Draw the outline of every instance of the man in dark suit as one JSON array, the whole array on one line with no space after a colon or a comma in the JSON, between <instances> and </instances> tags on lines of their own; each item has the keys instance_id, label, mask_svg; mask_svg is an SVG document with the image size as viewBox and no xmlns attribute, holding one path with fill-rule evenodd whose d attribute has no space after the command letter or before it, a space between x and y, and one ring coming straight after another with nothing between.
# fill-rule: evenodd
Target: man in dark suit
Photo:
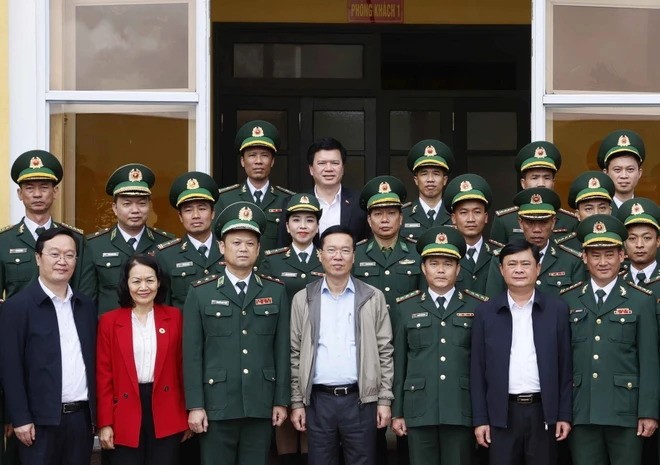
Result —
<instances>
[{"instance_id":1,"label":"man in dark suit","mask_svg":"<svg viewBox=\"0 0 660 465\"><path fill-rule=\"evenodd\" d=\"M97 311L92 299L70 288L69 282L75 269L77 246L74 234L68 230L61 228L45 230L36 241L36 261L39 268L38 279L6 301L0 315L0 362L9 418L14 426L14 432L19 441L19 456L23 465L86 465L90 464L93 442L93 426L95 422L95 356Z\"/></svg>"},{"instance_id":2,"label":"man in dark suit","mask_svg":"<svg viewBox=\"0 0 660 465\"><path fill-rule=\"evenodd\" d=\"M503 248L500 254L500 268L508 290L477 307L472 330L471 373L471 396L476 439L480 445L490 449L490 465L528 464L532 465L554 464L556 460L556 442L566 439L571 428L572 410L572 363L568 308L559 298L535 290L535 282L540 272L539 247L528 242L517 239Z\"/></svg>"}]
</instances>

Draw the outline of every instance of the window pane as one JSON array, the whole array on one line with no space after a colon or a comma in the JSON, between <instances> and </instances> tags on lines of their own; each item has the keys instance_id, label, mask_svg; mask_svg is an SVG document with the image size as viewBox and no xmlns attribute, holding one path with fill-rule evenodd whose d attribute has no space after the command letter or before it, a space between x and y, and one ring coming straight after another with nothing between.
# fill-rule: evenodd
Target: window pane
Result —
<instances>
[{"instance_id":1,"label":"window pane","mask_svg":"<svg viewBox=\"0 0 660 465\"><path fill-rule=\"evenodd\" d=\"M275 126L278 130L280 138L280 142L278 150L278 154L288 151L288 136L287 115L287 111L271 110L240 110L236 112L237 118L237 128L239 128L246 123L253 120L264 120L269 122Z\"/></svg>"},{"instance_id":2,"label":"window pane","mask_svg":"<svg viewBox=\"0 0 660 465\"><path fill-rule=\"evenodd\" d=\"M547 42L552 43L552 53L548 55L549 91L660 92L660 53L658 47L660 40L660 8L639 8L552 5L552 23L549 29L551 35Z\"/></svg>"},{"instance_id":3,"label":"window pane","mask_svg":"<svg viewBox=\"0 0 660 465\"><path fill-rule=\"evenodd\" d=\"M486 179L494 193L493 200L493 207L490 211L492 215L495 210L511 206L511 200L516 193L519 185L518 178L514 166L515 155L471 154L467 159L467 172L479 175ZM490 221L494 218L491 216Z\"/></svg>"},{"instance_id":4,"label":"window pane","mask_svg":"<svg viewBox=\"0 0 660 465\"><path fill-rule=\"evenodd\" d=\"M194 168L188 161L194 159L195 135L194 106L174 105L169 106L147 105L51 105L51 136L50 145L52 152L63 157L65 170L64 183L64 219L89 233L113 224L116 220L111 208L112 198L105 193L106 181L115 169L126 163L138 162L149 166L156 174L156 183L152 190L153 210L148 223L179 235L183 232L176 210L169 203L169 191L172 181L179 175Z\"/></svg>"},{"instance_id":5,"label":"window pane","mask_svg":"<svg viewBox=\"0 0 660 465\"><path fill-rule=\"evenodd\" d=\"M264 49L263 44L234 44L234 77L245 78L262 78L264 73L263 60Z\"/></svg>"},{"instance_id":6,"label":"window pane","mask_svg":"<svg viewBox=\"0 0 660 465\"><path fill-rule=\"evenodd\" d=\"M348 156L342 181L342 184L347 186L355 190L360 191L365 183L365 156Z\"/></svg>"},{"instance_id":7,"label":"window pane","mask_svg":"<svg viewBox=\"0 0 660 465\"><path fill-rule=\"evenodd\" d=\"M340 141L348 151L364 151L364 112L360 111L314 111L314 141L324 137L332 137Z\"/></svg>"},{"instance_id":8,"label":"window pane","mask_svg":"<svg viewBox=\"0 0 660 465\"><path fill-rule=\"evenodd\" d=\"M407 151L418 141L429 138L436 139L440 139L441 135L440 112L424 111L390 111L390 150L403 150Z\"/></svg>"},{"instance_id":9,"label":"window pane","mask_svg":"<svg viewBox=\"0 0 660 465\"><path fill-rule=\"evenodd\" d=\"M309 78L359 79L363 77L363 45L308 44L302 46L302 78Z\"/></svg>"},{"instance_id":10,"label":"window pane","mask_svg":"<svg viewBox=\"0 0 660 465\"><path fill-rule=\"evenodd\" d=\"M390 158L390 174L401 180L405 185L407 192L407 201L413 201L418 195L417 188L413 180L412 173L408 170L407 163L407 156L393 155Z\"/></svg>"},{"instance_id":11,"label":"window pane","mask_svg":"<svg viewBox=\"0 0 660 465\"><path fill-rule=\"evenodd\" d=\"M517 146L517 114L514 112L467 112L467 150L516 150Z\"/></svg>"},{"instance_id":12,"label":"window pane","mask_svg":"<svg viewBox=\"0 0 660 465\"><path fill-rule=\"evenodd\" d=\"M138 90L149 89L194 90L195 82L194 71L195 53L194 0L158 3L141 0L125 1L120 5L105 5L87 0L53 0L51 6L51 88L57 90Z\"/></svg>"}]
</instances>

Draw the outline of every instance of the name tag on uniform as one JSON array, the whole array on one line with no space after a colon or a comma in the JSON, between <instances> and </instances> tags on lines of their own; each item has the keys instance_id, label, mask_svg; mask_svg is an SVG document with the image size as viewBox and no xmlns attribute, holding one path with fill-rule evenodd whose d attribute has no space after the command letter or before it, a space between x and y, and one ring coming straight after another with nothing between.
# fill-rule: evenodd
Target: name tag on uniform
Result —
<instances>
[{"instance_id":1,"label":"name tag on uniform","mask_svg":"<svg viewBox=\"0 0 660 465\"><path fill-rule=\"evenodd\" d=\"M584 312L584 309L580 308L581 309L570 309L569 312L571 314L577 313L581 313Z\"/></svg>"},{"instance_id":2,"label":"name tag on uniform","mask_svg":"<svg viewBox=\"0 0 660 465\"><path fill-rule=\"evenodd\" d=\"M229 306L229 301L227 300L211 300L211 305L218 305Z\"/></svg>"},{"instance_id":3,"label":"name tag on uniform","mask_svg":"<svg viewBox=\"0 0 660 465\"><path fill-rule=\"evenodd\" d=\"M374 267L376 266L376 262L360 262L359 265L361 267Z\"/></svg>"},{"instance_id":4,"label":"name tag on uniform","mask_svg":"<svg viewBox=\"0 0 660 465\"><path fill-rule=\"evenodd\" d=\"M102 255L103 258L112 257L117 257L119 256L119 252L106 252L102 253Z\"/></svg>"},{"instance_id":5,"label":"name tag on uniform","mask_svg":"<svg viewBox=\"0 0 660 465\"><path fill-rule=\"evenodd\" d=\"M551 277L555 277L564 276L566 275L566 272L564 271L558 271L556 272L550 272L547 274Z\"/></svg>"},{"instance_id":6,"label":"name tag on uniform","mask_svg":"<svg viewBox=\"0 0 660 465\"><path fill-rule=\"evenodd\" d=\"M404 265L410 265L415 263L415 260L413 259L404 259L399 261L399 264Z\"/></svg>"},{"instance_id":7,"label":"name tag on uniform","mask_svg":"<svg viewBox=\"0 0 660 465\"><path fill-rule=\"evenodd\" d=\"M10 254L14 254L25 253L27 252L27 248L13 248L15 249L10 249L9 252Z\"/></svg>"},{"instance_id":8,"label":"name tag on uniform","mask_svg":"<svg viewBox=\"0 0 660 465\"><path fill-rule=\"evenodd\" d=\"M315 276L323 277L325 276L323 272L312 271L311 274Z\"/></svg>"},{"instance_id":9,"label":"name tag on uniform","mask_svg":"<svg viewBox=\"0 0 660 465\"><path fill-rule=\"evenodd\" d=\"M298 274L295 272L282 272L281 275L283 277L288 277L293 278L297 277Z\"/></svg>"},{"instance_id":10,"label":"name tag on uniform","mask_svg":"<svg viewBox=\"0 0 660 465\"><path fill-rule=\"evenodd\" d=\"M629 315L633 313L631 309L627 308L616 308L613 313L616 315Z\"/></svg>"},{"instance_id":11,"label":"name tag on uniform","mask_svg":"<svg viewBox=\"0 0 660 465\"><path fill-rule=\"evenodd\" d=\"M404 226L404 228L418 228L422 225L419 223L405 223Z\"/></svg>"},{"instance_id":12,"label":"name tag on uniform","mask_svg":"<svg viewBox=\"0 0 660 465\"><path fill-rule=\"evenodd\" d=\"M176 268L180 268L193 266L193 262L192 261L189 261L185 262L180 262L175 264Z\"/></svg>"},{"instance_id":13,"label":"name tag on uniform","mask_svg":"<svg viewBox=\"0 0 660 465\"><path fill-rule=\"evenodd\" d=\"M268 209L268 212L271 213L281 213L282 211L282 209L280 208L275 208L271 209Z\"/></svg>"},{"instance_id":14,"label":"name tag on uniform","mask_svg":"<svg viewBox=\"0 0 660 465\"><path fill-rule=\"evenodd\" d=\"M459 317L473 318L474 317L474 313L457 313L456 315Z\"/></svg>"},{"instance_id":15,"label":"name tag on uniform","mask_svg":"<svg viewBox=\"0 0 660 465\"><path fill-rule=\"evenodd\" d=\"M268 305L273 303L273 299L270 297L266 297L262 298L259 298L255 299L255 305Z\"/></svg>"},{"instance_id":16,"label":"name tag on uniform","mask_svg":"<svg viewBox=\"0 0 660 465\"><path fill-rule=\"evenodd\" d=\"M423 312L419 313L415 313L411 315L412 320L413 319L426 317L428 316L428 312Z\"/></svg>"},{"instance_id":17,"label":"name tag on uniform","mask_svg":"<svg viewBox=\"0 0 660 465\"><path fill-rule=\"evenodd\" d=\"M521 233L523 232L522 229L518 228L514 228L513 227L512 232L517 233Z\"/></svg>"}]
</instances>

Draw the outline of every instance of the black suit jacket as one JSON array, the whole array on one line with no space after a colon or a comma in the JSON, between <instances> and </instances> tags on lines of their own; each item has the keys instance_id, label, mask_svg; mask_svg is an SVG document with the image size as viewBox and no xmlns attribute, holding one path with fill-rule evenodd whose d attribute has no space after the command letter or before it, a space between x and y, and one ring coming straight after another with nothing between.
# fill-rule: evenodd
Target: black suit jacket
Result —
<instances>
[{"instance_id":1,"label":"black suit jacket","mask_svg":"<svg viewBox=\"0 0 660 465\"><path fill-rule=\"evenodd\" d=\"M31 423L39 425L59 425L61 417L62 370L61 365L61 353L57 318L55 308L52 302L42 289L40 283L36 280L7 300L2 307L0 314L0 360L2 368L2 378L9 419L14 426L21 426ZM85 365L91 418L94 424L96 419L95 402L96 391L95 378L95 364L97 309L91 298L73 290L72 303L73 314Z\"/></svg>"},{"instance_id":2,"label":"black suit jacket","mask_svg":"<svg viewBox=\"0 0 660 465\"><path fill-rule=\"evenodd\" d=\"M512 319L506 291L493 299L480 305L476 308L472 331L471 374L470 385L474 426L487 425L503 428L508 424L508 402L509 364L512 339ZM541 390L541 396L545 421L549 425L572 420L572 359L568 307L562 300L551 295L541 293L537 290L535 294L532 311L534 338Z\"/></svg>"}]
</instances>

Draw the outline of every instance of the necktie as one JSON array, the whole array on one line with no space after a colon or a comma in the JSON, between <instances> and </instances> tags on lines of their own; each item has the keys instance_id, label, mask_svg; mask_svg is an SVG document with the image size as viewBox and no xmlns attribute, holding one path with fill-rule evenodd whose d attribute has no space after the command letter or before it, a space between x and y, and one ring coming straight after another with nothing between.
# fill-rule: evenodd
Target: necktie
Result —
<instances>
[{"instance_id":1,"label":"necktie","mask_svg":"<svg viewBox=\"0 0 660 465\"><path fill-rule=\"evenodd\" d=\"M435 210L431 209L429 211L428 209L427 215L430 221L432 222L434 221L435 213L436 213Z\"/></svg>"},{"instance_id":2,"label":"necktie","mask_svg":"<svg viewBox=\"0 0 660 465\"><path fill-rule=\"evenodd\" d=\"M601 309L604 302L604 298L606 294L604 290L603 289L599 289L595 291L595 293L598 297L597 301L597 305L599 310Z\"/></svg>"},{"instance_id":3,"label":"necktie","mask_svg":"<svg viewBox=\"0 0 660 465\"><path fill-rule=\"evenodd\" d=\"M385 257L385 258L389 258L390 255L393 249L391 248L393 247L384 247L380 249Z\"/></svg>"},{"instance_id":4,"label":"necktie","mask_svg":"<svg viewBox=\"0 0 660 465\"><path fill-rule=\"evenodd\" d=\"M641 272L637 273L637 284L641 286L644 284L645 284L646 279L647 279L645 274L644 272Z\"/></svg>"},{"instance_id":5,"label":"necktie","mask_svg":"<svg viewBox=\"0 0 660 465\"><path fill-rule=\"evenodd\" d=\"M237 281L236 286L241 290L238 294L239 300L244 301L246 294L245 290L247 286L247 284L243 281Z\"/></svg>"},{"instance_id":6,"label":"necktie","mask_svg":"<svg viewBox=\"0 0 660 465\"><path fill-rule=\"evenodd\" d=\"M38 238L46 229L45 227L41 226L40 226L35 229L35 231Z\"/></svg>"},{"instance_id":7,"label":"necktie","mask_svg":"<svg viewBox=\"0 0 660 465\"><path fill-rule=\"evenodd\" d=\"M262 202L261 201L263 193L259 190L257 190L254 192L254 196L256 200L256 205L260 206Z\"/></svg>"},{"instance_id":8,"label":"necktie","mask_svg":"<svg viewBox=\"0 0 660 465\"><path fill-rule=\"evenodd\" d=\"M539 263L541 263L544 255L541 251L539 254Z\"/></svg>"},{"instance_id":9,"label":"necktie","mask_svg":"<svg viewBox=\"0 0 660 465\"><path fill-rule=\"evenodd\" d=\"M137 241L138 240L134 237L130 237L127 242L130 247L134 249L135 249L135 245Z\"/></svg>"},{"instance_id":10,"label":"necktie","mask_svg":"<svg viewBox=\"0 0 660 465\"><path fill-rule=\"evenodd\" d=\"M307 263L307 261L308 253L304 252L300 252L298 255L301 262L302 263Z\"/></svg>"},{"instance_id":11,"label":"necktie","mask_svg":"<svg viewBox=\"0 0 660 465\"><path fill-rule=\"evenodd\" d=\"M440 296L436 298L436 304L438 309L443 310L444 310L445 298L444 296Z\"/></svg>"},{"instance_id":12,"label":"necktie","mask_svg":"<svg viewBox=\"0 0 660 465\"><path fill-rule=\"evenodd\" d=\"M202 245L197 249L201 256L205 258L206 258L206 252L208 251L208 247L204 245Z\"/></svg>"},{"instance_id":13,"label":"necktie","mask_svg":"<svg viewBox=\"0 0 660 465\"><path fill-rule=\"evenodd\" d=\"M468 247L467 253L468 259L474 263L475 262L474 257L476 250L474 247L470 247L469 249Z\"/></svg>"}]
</instances>

